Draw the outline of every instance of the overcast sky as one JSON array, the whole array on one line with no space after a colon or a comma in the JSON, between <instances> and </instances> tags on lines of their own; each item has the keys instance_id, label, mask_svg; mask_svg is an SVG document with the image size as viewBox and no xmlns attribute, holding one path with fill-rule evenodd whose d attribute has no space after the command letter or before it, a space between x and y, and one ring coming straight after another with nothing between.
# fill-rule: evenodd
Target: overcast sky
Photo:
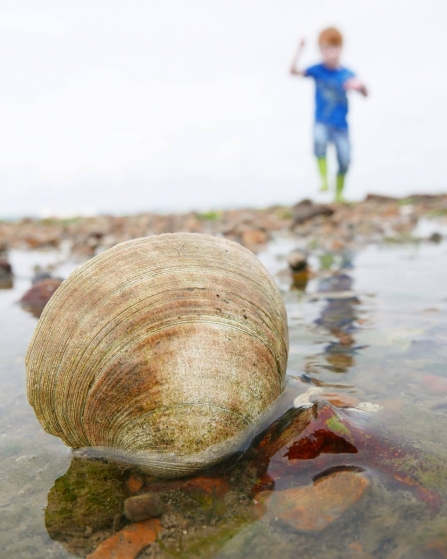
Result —
<instances>
[{"instance_id":1,"label":"overcast sky","mask_svg":"<svg viewBox=\"0 0 447 559\"><path fill-rule=\"evenodd\" d=\"M347 197L357 199L372 191L398 195L446 190L447 84L445 30L447 22L446 0L253 0L121 0L2 0L0 7L1 82L0 97L0 215L93 212L110 211L118 213L159 209L176 210L294 202L317 192L317 178L312 152L313 84L308 80L288 76L288 68L300 36L309 39L303 62L309 65L319 60L315 37L322 26L337 25L347 36L343 62L368 84L372 95L367 100L352 94L350 115L354 159L347 187Z\"/></svg>"}]
</instances>

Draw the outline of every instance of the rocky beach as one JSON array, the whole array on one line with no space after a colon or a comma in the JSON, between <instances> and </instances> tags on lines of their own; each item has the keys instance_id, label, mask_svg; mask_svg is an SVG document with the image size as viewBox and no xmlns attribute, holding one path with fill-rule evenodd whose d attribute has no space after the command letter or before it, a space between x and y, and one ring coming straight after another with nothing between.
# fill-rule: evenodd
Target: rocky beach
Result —
<instances>
[{"instance_id":1,"label":"rocky beach","mask_svg":"<svg viewBox=\"0 0 447 559\"><path fill-rule=\"evenodd\" d=\"M423 194L401 199L370 194L364 201L356 203L323 205L304 200L292 206L276 206L260 209L215 210L203 213L195 212L172 214L144 213L126 216L110 216L36 219L26 218L12 222L0 222L0 249L4 252L10 249L30 249L34 250L64 248L68 254L80 260L86 259L123 241L155 234L178 232L198 232L221 236L240 243L256 253L275 235L281 233L295 236L302 248L321 248L329 251L382 242L404 242L414 240L413 231L420 218L447 217L447 195L427 195ZM437 241L436 234L432 240Z\"/></svg>"}]
</instances>

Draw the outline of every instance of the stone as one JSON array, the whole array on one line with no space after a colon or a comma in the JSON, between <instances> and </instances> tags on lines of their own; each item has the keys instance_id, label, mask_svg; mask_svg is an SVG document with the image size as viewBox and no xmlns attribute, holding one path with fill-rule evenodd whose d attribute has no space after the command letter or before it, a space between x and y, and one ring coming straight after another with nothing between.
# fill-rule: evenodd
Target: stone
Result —
<instances>
[{"instance_id":1,"label":"stone","mask_svg":"<svg viewBox=\"0 0 447 559\"><path fill-rule=\"evenodd\" d=\"M62 283L62 279L45 279L38 282L31 287L21 298L19 302L22 307L33 314L34 316L39 317L52 295Z\"/></svg>"},{"instance_id":2,"label":"stone","mask_svg":"<svg viewBox=\"0 0 447 559\"><path fill-rule=\"evenodd\" d=\"M0 280L6 279L10 279L13 275L12 268L11 264L5 259L0 259Z\"/></svg>"},{"instance_id":3,"label":"stone","mask_svg":"<svg viewBox=\"0 0 447 559\"><path fill-rule=\"evenodd\" d=\"M350 507L360 500L369 484L369 480L364 475L350 471L339 471L316 480L313 484L302 487L296 487L277 492L267 491L259 493L255 498L258 503L256 507L261 507L272 516L279 519L295 529L301 531L320 531L340 517Z\"/></svg>"},{"instance_id":4,"label":"stone","mask_svg":"<svg viewBox=\"0 0 447 559\"><path fill-rule=\"evenodd\" d=\"M228 482L221 478L214 478L202 476L199 476L185 481L177 481L157 482L149 484L144 490L148 492L167 493L178 491L182 491L189 494L195 494L208 495L218 497L223 497L229 490Z\"/></svg>"},{"instance_id":5,"label":"stone","mask_svg":"<svg viewBox=\"0 0 447 559\"><path fill-rule=\"evenodd\" d=\"M138 522L152 518L160 517L167 509L166 505L163 502L158 493L143 493L145 494L129 497L124 502L124 514L131 522Z\"/></svg>"},{"instance_id":6,"label":"stone","mask_svg":"<svg viewBox=\"0 0 447 559\"><path fill-rule=\"evenodd\" d=\"M126 482L126 485L131 495L136 495L140 490L143 487L144 483L143 479L139 476L135 474L131 474Z\"/></svg>"},{"instance_id":7,"label":"stone","mask_svg":"<svg viewBox=\"0 0 447 559\"><path fill-rule=\"evenodd\" d=\"M257 245L265 244L267 241L267 236L265 232L261 230L254 229L250 229L243 232L241 238L242 245L248 248Z\"/></svg>"},{"instance_id":8,"label":"stone","mask_svg":"<svg viewBox=\"0 0 447 559\"><path fill-rule=\"evenodd\" d=\"M433 232L430 236L428 240L433 243L438 244L442 241L443 237L442 236L439 232Z\"/></svg>"},{"instance_id":9,"label":"stone","mask_svg":"<svg viewBox=\"0 0 447 559\"><path fill-rule=\"evenodd\" d=\"M298 203L292 208L293 212L293 226L295 226L306 222L318 216L330 216L334 214L334 209L328 206L320 204L314 204L310 199L305 199Z\"/></svg>"},{"instance_id":10,"label":"stone","mask_svg":"<svg viewBox=\"0 0 447 559\"><path fill-rule=\"evenodd\" d=\"M307 255L302 252L294 250L288 255L287 259L289 266L293 272L299 272L305 270L307 267Z\"/></svg>"},{"instance_id":11,"label":"stone","mask_svg":"<svg viewBox=\"0 0 447 559\"><path fill-rule=\"evenodd\" d=\"M389 196L376 194L368 194L365 199L366 202L387 203L393 202L397 202L398 200L397 198Z\"/></svg>"},{"instance_id":12,"label":"stone","mask_svg":"<svg viewBox=\"0 0 447 559\"><path fill-rule=\"evenodd\" d=\"M359 399L352 395L345 393L333 391L328 391L322 390L321 392L317 393L311 398L310 402L326 401L328 402L337 408L353 408L357 407L359 403Z\"/></svg>"},{"instance_id":13,"label":"stone","mask_svg":"<svg viewBox=\"0 0 447 559\"><path fill-rule=\"evenodd\" d=\"M87 559L133 559L146 547L155 541L161 528L158 520L147 520L143 522L139 522L126 527L99 544L95 551L87 555Z\"/></svg>"}]
</instances>

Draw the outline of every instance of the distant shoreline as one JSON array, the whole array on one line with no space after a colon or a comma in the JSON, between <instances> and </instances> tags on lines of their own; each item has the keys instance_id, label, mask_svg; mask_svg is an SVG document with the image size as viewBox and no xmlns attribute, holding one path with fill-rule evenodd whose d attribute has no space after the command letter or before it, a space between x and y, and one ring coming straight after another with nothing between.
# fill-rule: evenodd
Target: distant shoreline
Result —
<instances>
[{"instance_id":1,"label":"distant shoreline","mask_svg":"<svg viewBox=\"0 0 447 559\"><path fill-rule=\"evenodd\" d=\"M320 247L326 250L340 250L370 243L415 241L414 231L421 217L447 219L447 194L431 195L423 194L402 198L397 198L370 194L363 201L344 204L317 204L307 199L291 206L278 205L265 208L243 208L202 212L154 213L147 212L130 215L100 215L93 217L47 218L21 218L15 221L0 220L0 251L5 253L11 249L35 249L42 250L64 248L73 256L81 260L90 258L118 243L139 237L180 231L218 235L240 243L256 253L278 233L295 236L298 243L303 247Z\"/></svg>"}]
</instances>

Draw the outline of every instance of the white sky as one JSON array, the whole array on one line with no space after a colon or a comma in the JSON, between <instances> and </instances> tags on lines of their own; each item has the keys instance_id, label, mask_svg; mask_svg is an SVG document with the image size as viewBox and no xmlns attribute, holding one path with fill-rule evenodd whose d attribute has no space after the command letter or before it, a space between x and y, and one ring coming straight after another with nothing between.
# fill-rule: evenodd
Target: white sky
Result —
<instances>
[{"instance_id":1,"label":"white sky","mask_svg":"<svg viewBox=\"0 0 447 559\"><path fill-rule=\"evenodd\" d=\"M372 191L398 195L446 190L445 168L447 117L447 74L445 70L447 3L443 0L249 0L118 0L2 0L0 7L0 215L111 211L119 213L160 209L193 209L292 202L316 194L317 178L312 152L313 83L288 76L288 68L299 38L304 35L309 40L303 61L305 65L317 62L316 35L323 26L337 25L347 37L343 63L355 70L371 89L370 99L351 95L351 120L354 160L347 188L347 196L355 200Z\"/></svg>"}]
</instances>

